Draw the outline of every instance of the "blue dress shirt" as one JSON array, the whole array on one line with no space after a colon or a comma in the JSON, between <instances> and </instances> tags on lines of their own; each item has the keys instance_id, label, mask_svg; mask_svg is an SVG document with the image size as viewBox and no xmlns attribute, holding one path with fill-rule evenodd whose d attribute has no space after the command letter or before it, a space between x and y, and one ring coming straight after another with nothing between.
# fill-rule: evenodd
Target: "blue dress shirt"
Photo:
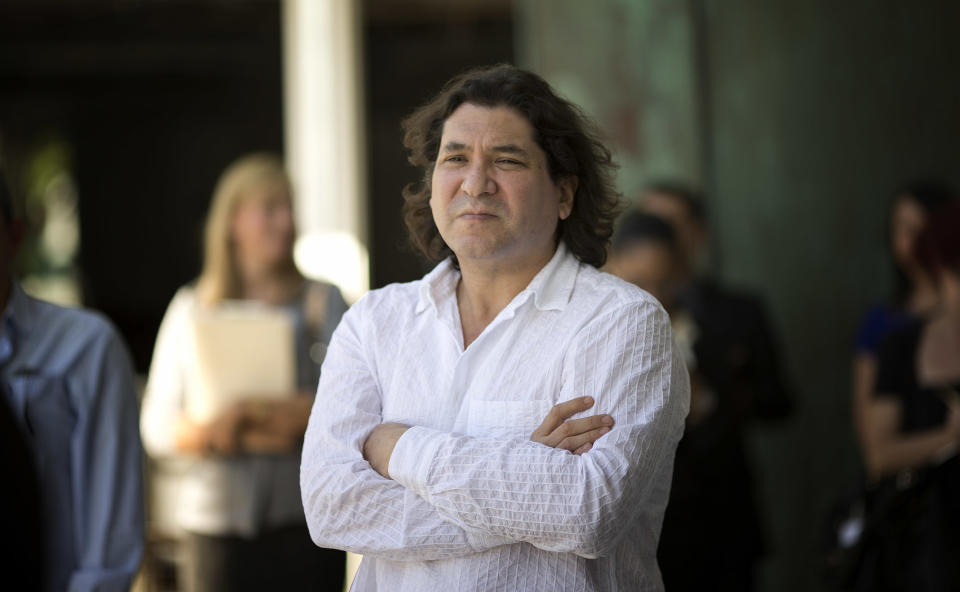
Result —
<instances>
[{"instance_id":1,"label":"blue dress shirt","mask_svg":"<svg viewBox=\"0 0 960 592\"><path fill-rule=\"evenodd\" d=\"M47 547L46 589L71 592L127 590L140 563L144 539L144 512L141 464L142 451L138 426L139 407L130 358L117 332L99 313L61 307L28 297L14 281L0 329L0 375L7 400L34 453L42 495Z\"/></svg>"}]
</instances>

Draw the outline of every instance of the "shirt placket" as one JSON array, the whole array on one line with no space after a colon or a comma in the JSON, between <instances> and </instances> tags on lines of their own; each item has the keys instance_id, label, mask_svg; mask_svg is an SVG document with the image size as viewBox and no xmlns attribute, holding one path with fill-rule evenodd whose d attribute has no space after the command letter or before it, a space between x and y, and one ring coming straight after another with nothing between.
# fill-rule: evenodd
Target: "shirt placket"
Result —
<instances>
[{"instance_id":1,"label":"shirt placket","mask_svg":"<svg viewBox=\"0 0 960 592\"><path fill-rule=\"evenodd\" d=\"M457 322L456 329L460 335L461 350L455 367L452 386L455 396L460 403L460 410L456 424L458 430L465 431L469 404L469 400L485 393L494 383L495 377L477 376L478 369L484 367L480 360L485 357L494 353L503 331L509 330L509 323L517 314L518 309L530 298L528 292L523 292L510 302L481 333L467 349L462 349L462 330L459 324L459 312L454 305ZM483 384L475 385L479 380Z\"/></svg>"}]
</instances>

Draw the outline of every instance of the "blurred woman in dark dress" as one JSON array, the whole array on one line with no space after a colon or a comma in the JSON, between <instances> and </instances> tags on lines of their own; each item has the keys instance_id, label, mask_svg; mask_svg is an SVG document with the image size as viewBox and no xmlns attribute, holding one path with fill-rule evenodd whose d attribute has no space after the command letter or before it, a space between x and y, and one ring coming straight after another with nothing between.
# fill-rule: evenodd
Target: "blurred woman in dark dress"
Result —
<instances>
[{"instance_id":1,"label":"blurred woman in dark dress","mask_svg":"<svg viewBox=\"0 0 960 592\"><path fill-rule=\"evenodd\" d=\"M960 439L960 263L960 204L952 201L929 220L914 249L916 260L935 282L939 302L927 318L915 320L889 336L879 350L875 393L867 405L863 427L865 454L871 478L877 483L875 504L883 504L883 511L874 511L874 525L882 536L867 549L867 559L874 568L871 589L878 590L926 592L960 590L960 573L956 561L960 556L960 463L956 454Z\"/></svg>"},{"instance_id":2,"label":"blurred woman in dark dress","mask_svg":"<svg viewBox=\"0 0 960 592\"><path fill-rule=\"evenodd\" d=\"M892 296L888 301L876 304L865 315L857 332L854 348L852 375L852 406L854 425L863 448L864 417L874 391L878 350L883 340L891 333L906 326L929 313L937 304L937 291L932 277L917 261L914 255L914 247L917 238L936 211L955 197L952 189L940 181L915 181L906 184L895 191L889 206L886 237L895 276L895 284Z\"/></svg>"}]
</instances>

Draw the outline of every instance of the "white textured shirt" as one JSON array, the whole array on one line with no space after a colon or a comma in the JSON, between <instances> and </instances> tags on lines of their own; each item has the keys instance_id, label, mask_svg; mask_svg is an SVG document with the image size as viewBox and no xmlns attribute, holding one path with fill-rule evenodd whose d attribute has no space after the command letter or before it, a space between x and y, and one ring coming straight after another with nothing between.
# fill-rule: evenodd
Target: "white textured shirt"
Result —
<instances>
[{"instance_id":1,"label":"white textured shirt","mask_svg":"<svg viewBox=\"0 0 960 592\"><path fill-rule=\"evenodd\" d=\"M311 536L319 546L340 548L365 555L351 589L358 591L570 591L663 590L655 555L670 486L674 454L689 406L689 377L672 339L668 316L652 296L629 284L577 261L561 242L554 257L465 350L456 296L460 274L447 260L421 280L372 291L347 312L331 341L307 431L301 466L301 493ZM596 406L581 415L610 413L616 425L581 456L528 440L554 404L587 395L595 397ZM413 426L397 442L388 469L392 479L381 478L362 457L362 446L373 427L388 421Z\"/></svg>"}]
</instances>

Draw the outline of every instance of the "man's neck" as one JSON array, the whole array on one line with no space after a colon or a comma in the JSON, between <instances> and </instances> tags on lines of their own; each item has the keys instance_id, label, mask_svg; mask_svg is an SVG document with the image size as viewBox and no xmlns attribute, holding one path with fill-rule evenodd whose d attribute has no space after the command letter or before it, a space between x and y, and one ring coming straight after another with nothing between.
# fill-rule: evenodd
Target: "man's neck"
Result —
<instances>
[{"instance_id":1,"label":"man's neck","mask_svg":"<svg viewBox=\"0 0 960 592\"><path fill-rule=\"evenodd\" d=\"M457 287L457 299L464 341L464 348L468 347L506 306L522 291L551 259L555 252L550 252L524 263L511 265L495 262L460 261L461 279Z\"/></svg>"}]
</instances>

